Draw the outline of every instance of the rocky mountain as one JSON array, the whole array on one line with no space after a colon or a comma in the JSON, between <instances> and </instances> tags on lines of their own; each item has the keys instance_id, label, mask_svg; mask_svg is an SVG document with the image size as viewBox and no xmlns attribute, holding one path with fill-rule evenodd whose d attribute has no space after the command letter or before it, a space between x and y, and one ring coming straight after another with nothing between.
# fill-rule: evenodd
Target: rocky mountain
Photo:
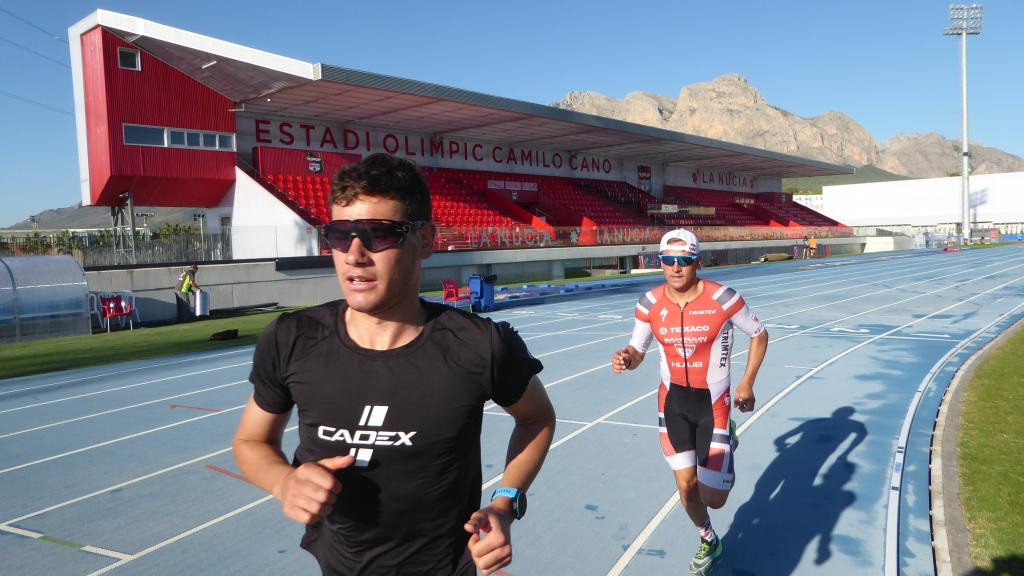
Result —
<instances>
[{"instance_id":1,"label":"rocky mountain","mask_svg":"<svg viewBox=\"0 0 1024 576\"><path fill-rule=\"evenodd\" d=\"M902 134L889 139L880 146L882 161L880 168L892 172L918 178L957 175L961 173L961 142L946 139L937 133L928 134ZM986 174L1024 171L1024 159L1007 153L972 142L970 147L972 174Z\"/></svg>"},{"instance_id":2,"label":"rocky mountain","mask_svg":"<svg viewBox=\"0 0 1024 576\"><path fill-rule=\"evenodd\" d=\"M847 115L832 111L810 118L801 117L769 104L747 80L738 75L724 75L710 82L683 87L677 99L636 91L620 101L595 92L572 92L553 106L687 133L827 162L857 166L874 165L893 173L915 177L940 177L959 172L959 144L935 134L923 135L899 135L879 146L867 130ZM993 148L972 145L974 174L1024 170L1024 159Z\"/></svg>"}]
</instances>

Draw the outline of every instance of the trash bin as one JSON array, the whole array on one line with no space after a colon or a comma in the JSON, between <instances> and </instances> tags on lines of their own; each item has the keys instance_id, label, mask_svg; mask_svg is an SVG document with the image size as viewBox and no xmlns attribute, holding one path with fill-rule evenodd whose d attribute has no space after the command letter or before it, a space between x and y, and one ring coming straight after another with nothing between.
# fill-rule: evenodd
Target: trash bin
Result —
<instances>
[{"instance_id":1,"label":"trash bin","mask_svg":"<svg viewBox=\"0 0 1024 576\"><path fill-rule=\"evenodd\" d=\"M195 293L195 317L205 316L209 316L210 301L208 292L201 290Z\"/></svg>"},{"instance_id":2,"label":"trash bin","mask_svg":"<svg viewBox=\"0 0 1024 576\"><path fill-rule=\"evenodd\" d=\"M478 275L473 275L469 277L469 285L471 297L471 307L474 312L485 312L494 310L494 286L497 276L493 275L482 276Z\"/></svg>"}]
</instances>

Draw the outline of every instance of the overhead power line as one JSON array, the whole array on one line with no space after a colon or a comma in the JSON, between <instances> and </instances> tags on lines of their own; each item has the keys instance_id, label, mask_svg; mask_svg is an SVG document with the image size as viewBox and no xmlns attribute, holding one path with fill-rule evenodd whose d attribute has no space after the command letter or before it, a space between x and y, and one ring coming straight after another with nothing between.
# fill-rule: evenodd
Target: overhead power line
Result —
<instances>
[{"instance_id":1,"label":"overhead power line","mask_svg":"<svg viewBox=\"0 0 1024 576\"><path fill-rule=\"evenodd\" d=\"M0 5L0 11L17 20L31 27L53 39L61 42L67 45L68 41L60 35L51 32L18 15L13 13Z\"/></svg>"},{"instance_id":2,"label":"overhead power line","mask_svg":"<svg viewBox=\"0 0 1024 576\"><path fill-rule=\"evenodd\" d=\"M41 58L65 68L71 69L69 65L61 61L39 52L33 49L9 39L2 36L0 36L0 41L7 43Z\"/></svg>"},{"instance_id":3,"label":"overhead power line","mask_svg":"<svg viewBox=\"0 0 1024 576\"><path fill-rule=\"evenodd\" d=\"M72 112L59 108L28 98L11 93L4 90L0 90L0 95L26 103L58 113L73 117L75 116Z\"/></svg>"}]
</instances>

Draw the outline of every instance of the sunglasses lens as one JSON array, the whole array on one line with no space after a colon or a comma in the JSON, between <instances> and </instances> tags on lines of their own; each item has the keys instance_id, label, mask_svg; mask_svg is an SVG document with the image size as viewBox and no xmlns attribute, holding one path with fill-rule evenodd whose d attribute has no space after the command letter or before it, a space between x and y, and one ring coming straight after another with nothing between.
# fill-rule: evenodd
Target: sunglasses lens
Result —
<instances>
[{"instance_id":1,"label":"sunglasses lens","mask_svg":"<svg viewBox=\"0 0 1024 576\"><path fill-rule=\"evenodd\" d=\"M324 240L330 248L343 252L347 252L351 244L352 232L352 227L350 223L346 222L332 222L324 227Z\"/></svg>"},{"instance_id":2,"label":"sunglasses lens","mask_svg":"<svg viewBox=\"0 0 1024 576\"><path fill-rule=\"evenodd\" d=\"M683 256L661 255L660 259L663 264L670 267L677 264L682 267L690 266L696 259L696 257L688 256Z\"/></svg>"},{"instance_id":3,"label":"sunglasses lens","mask_svg":"<svg viewBox=\"0 0 1024 576\"><path fill-rule=\"evenodd\" d=\"M405 236L405 232L396 225L388 223L373 223L368 226L369 230L369 235L372 239L372 248L367 248L373 251L379 251L395 247L401 244Z\"/></svg>"},{"instance_id":4,"label":"sunglasses lens","mask_svg":"<svg viewBox=\"0 0 1024 576\"><path fill-rule=\"evenodd\" d=\"M356 221L334 221L324 226L324 238L329 247L340 252L347 252L350 248L353 237L358 237L366 250L375 253L399 246L404 240L406 233L406 224L401 222L366 220Z\"/></svg>"}]
</instances>

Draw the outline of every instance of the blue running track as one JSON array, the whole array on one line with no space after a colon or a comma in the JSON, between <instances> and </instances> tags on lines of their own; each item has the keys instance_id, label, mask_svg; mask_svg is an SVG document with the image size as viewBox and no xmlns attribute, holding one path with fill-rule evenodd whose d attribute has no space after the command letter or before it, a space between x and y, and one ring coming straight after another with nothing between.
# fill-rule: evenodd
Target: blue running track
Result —
<instances>
[{"instance_id":1,"label":"blue running track","mask_svg":"<svg viewBox=\"0 0 1024 576\"><path fill-rule=\"evenodd\" d=\"M759 575L933 574L928 468L931 433L941 395L956 369L973 353L1024 314L1024 248L1010 247L959 253L909 252L709 270L703 275L738 289L771 331L769 351L755 387L757 410L736 416L742 441L737 456L737 483L725 508L711 513L727 553L714 574ZM240 479L228 446L251 388L247 381L253 347L211 352L0 381L0 574L34 576L49 574L317 574L316 562L297 546L302 528L285 519L273 499ZM514 559L508 575L685 575L698 538L679 503L657 441L656 414L657 361L618 377L611 373L607 358L629 339L637 297L655 283L629 283L598 293L572 294L501 309L490 316L511 322L546 366L541 375L560 417L554 445L530 494L530 514L513 529ZM499 480L512 418L489 405L482 438L485 496ZM738 335L733 371L742 373L748 340ZM295 449L294 426L286 435L286 453Z\"/></svg>"}]
</instances>

